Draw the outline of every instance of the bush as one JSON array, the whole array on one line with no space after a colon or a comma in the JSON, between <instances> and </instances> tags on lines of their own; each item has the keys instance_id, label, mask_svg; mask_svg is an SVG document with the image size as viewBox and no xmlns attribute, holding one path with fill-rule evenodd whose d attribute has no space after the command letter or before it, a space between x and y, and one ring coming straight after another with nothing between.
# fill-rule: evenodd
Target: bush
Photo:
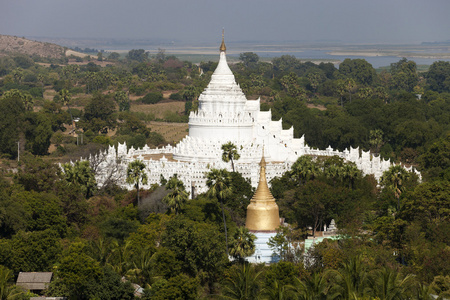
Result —
<instances>
[{"instance_id":1,"label":"bush","mask_svg":"<svg viewBox=\"0 0 450 300\"><path fill-rule=\"evenodd\" d=\"M27 74L24 78L24 82L28 82L35 83L37 82L37 76L34 74Z\"/></svg>"},{"instance_id":2,"label":"bush","mask_svg":"<svg viewBox=\"0 0 450 300\"><path fill-rule=\"evenodd\" d=\"M100 136L96 136L92 141L94 143L102 144L107 145L111 144L109 143L111 142L109 137L108 136L98 135Z\"/></svg>"},{"instance_id":3,"label":"bush","mask_svg":"<svg viewBox=\"0 0 450 300\"><path fill-rule=\"evenodd\" d=\"M76 94L80 94L84 92L83 88L79 87L74 87L69 90L69 91L72 95Z\"/></svg>"},{"instance_id":4,"label":"bush","mask_svg":"<svg viewBox=\"0 0 450 300\"><path fill-rule=\"evenodd\" d=\"M34 98L43 98L43 92L42 88L38 87L34 87L30 89L29 92Z\"/></svg>"},{"instance_id":5,"label":"bush","mask_svg":"<svg viewBox=\"0 0 450 300\"><path fill-rule=\"evenodd\" d=\"M178 93L172 93L169 97L169 99L174 100L179 100L177 101L183 100L183 98L180 92L176 92Z\"/></svg>"},{"instance_id":6,"label":"bush","mask_svg":"<svg viewBox=\"0 0 450 300\"><path fill-rule=\"evenodd\" d=\"M167 143L163 136L160 134L156 132L150 132L148 137L146 141L148 145L152 145L157 147L163 145L167 144Z\"/></svg>"},{"instance_id":7,"label":"bush","mask_svg":"<svg viewBox=\"0 0 450 300\"><path fill-rule=\"evenodd\" d=\"M132 137L127 141L127 145L132 146L136 149L144 147L146 144L146 139L145 135L141 134L138 134Z\"/></svg>"},{"instance_id":8,"label":"bush","mask_svg":"<svg viewBox=\"0 0 450 300\"><path fill-rule=\"evenodd\" d=\"M166 91L169 90L179 90L183 88L184 87L180 84L174 83L167 81L158 81L155 86L159 89L162 90Z\"/></svg>"},{"instance_id":9,"label":"bush","mask_svg":"<svg viewBox=\"0 0 450 300\"><path fill-rule=\"evenodd\" d=\"M138 96L143 95L146 89L144 86L136 86L134 85L129 88L130 93L132 93Z\"/></svg>"},{"instance_id":10,"label":"bush","mask_svg":"<svg viewBox=\"0 0 450 300\"><path fill-rule=\"evenodd\" d=\"M163 96L161 92L150 92L141 99L142 103L147 104L153 104L157 103L163 99Z\"/></svg>"},{"instance_id":11,"label":"bush","mask_svg":"<svg viewBox=\"0 0 450 300\"><path fill-rule=\"evenodd\" d=\"M187 123L189 118L187 115L180 115L175 112L170 111L166 111L164 114L164 120L168 122L181 123Z\"/></svg>"}]
</instances>

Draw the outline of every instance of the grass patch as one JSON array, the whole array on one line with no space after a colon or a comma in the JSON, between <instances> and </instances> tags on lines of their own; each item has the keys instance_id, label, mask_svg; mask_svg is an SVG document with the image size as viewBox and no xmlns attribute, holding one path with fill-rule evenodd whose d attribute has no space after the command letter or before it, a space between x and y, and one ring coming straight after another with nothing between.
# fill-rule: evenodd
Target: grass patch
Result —
<instances>
[{"instance_id":1,"label":"grass patch","mask_svg":"<svg viewBox=\"0 0 450 300\"><path fill-rule=\"evenodd\" d=\"M173 101L171 102L162 102L154 104L137 104L132 102L130 110L132 112L136 112L141 114L152 115L156 119L164 119L167 111L172 112L179 114L184 113L185 106L184 102Z\"/></svg>"}]
</instances>

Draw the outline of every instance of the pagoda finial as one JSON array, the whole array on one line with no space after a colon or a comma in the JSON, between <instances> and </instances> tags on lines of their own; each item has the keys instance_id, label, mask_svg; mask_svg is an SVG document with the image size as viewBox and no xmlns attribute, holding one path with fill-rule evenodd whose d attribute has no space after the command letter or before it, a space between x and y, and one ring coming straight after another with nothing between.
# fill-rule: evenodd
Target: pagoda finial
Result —
<instances>
[{"instance_id":1,"label":"pagoda finial","mask_svg":"<svg viewBox=\"0 0 450 300\"><path fill-rule=\"evenodd\" d=\"M220 47L220 51L223 52L227 51L226 50L226 48L224 40L224 28L222 31L222 42Z\"/></svg>"},{"instance_id":2,"label":"pagoda finial","mask_svg":"<svg viewBox=\"0 0 450 300\"><path fill-rule=\"evenodd\" d=\"M266 163L264 155L264 145L263 143L262 153L262 157L260 162L260 166L263 167L267 166L266 165Z\"/></svg>"}]
</instances>

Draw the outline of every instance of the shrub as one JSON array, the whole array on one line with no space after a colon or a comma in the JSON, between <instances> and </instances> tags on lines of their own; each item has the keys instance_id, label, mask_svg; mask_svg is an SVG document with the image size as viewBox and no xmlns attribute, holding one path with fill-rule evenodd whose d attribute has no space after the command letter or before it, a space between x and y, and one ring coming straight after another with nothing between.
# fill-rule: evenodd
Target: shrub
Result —
<instances>
[{"instance_id":1,"label":"shrub","mask_svg":"<svg viewBox=\"0 0 450 300\"><path fill-rule=\"evenodd\" d=\"M34 87L30 89L29 92L34 98L43 98L43 92L42 88L38 87Z\"/></svg>"},{"instance_id":2,"label":"shrub","mask_svg":"<svg viewBox=\"0 0 450 300\"><path fill-rule=\"evenodd\" d=\"M133 93L138 96L143 95L146 89L144 86L138 86L132 85L129 90L131 94L132 93Z\"/></svg>"},{"instance_id":3,"label":"shrub","mask_svg":"<svg viewBox=\"0 0 450 300\"><path fill-rule=\"evenodd\" d=\"M147 94L141 99L142 103L147 104L153 104L157 103L163 99L163 96L161 92L151 92Z\"/></svg>"},{"instance_id":4,"label":"shrub","mask_svg":"<svg viewBox=\"0 0 450 300\"><path fill-rule=\"evenodd\" d=\"M92 141L94 143L102 144L107 145L111 144L110 143L110 138L108 136L98 135L100 136L96 136Z\"/></svg>"},{"instance_id":5,"label":"shrub","mask_svg":"<svg viewBox=\"0 0 450 300\"><path fill-rule=\"evenodd\" d=\"M183 98L180 92L176 92L178 93L172 93L169 97L169 99L174 100L183 100Z\"/></svg>"}]
</instances>

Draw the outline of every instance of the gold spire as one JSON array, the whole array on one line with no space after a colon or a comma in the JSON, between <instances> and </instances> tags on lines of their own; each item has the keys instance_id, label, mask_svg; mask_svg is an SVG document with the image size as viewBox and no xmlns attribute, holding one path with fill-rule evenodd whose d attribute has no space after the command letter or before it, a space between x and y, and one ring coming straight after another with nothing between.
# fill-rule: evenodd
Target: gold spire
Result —
<instances>
[{"instance_id":1,"label":"gold spire","mask_svg":"<svg viewBox=\"0 0 450 300\"><path fill-rule=\"evenodd\" d=\"M226 48L224 40L224 28L222 31L222 42L220 47L220 51L223 52L227 51L226 50Z\"/></svg>"},{"instance_id":2,"label":"gold spire","mask_svg":"<svg viewBox=\"0 0 450 300\"><path fill-rule=\"evenodd\" d=\"M265 171L266 167L266 162L264 156L264 147L263 150L263 154L260 163L260 180L256 191L252 198L247 210L246 226L249 230L258 231L273 231L280 226L279 215L279 210L274 198L269 189L267 184L266 173Z\"/></svg>"}]
</instances>

